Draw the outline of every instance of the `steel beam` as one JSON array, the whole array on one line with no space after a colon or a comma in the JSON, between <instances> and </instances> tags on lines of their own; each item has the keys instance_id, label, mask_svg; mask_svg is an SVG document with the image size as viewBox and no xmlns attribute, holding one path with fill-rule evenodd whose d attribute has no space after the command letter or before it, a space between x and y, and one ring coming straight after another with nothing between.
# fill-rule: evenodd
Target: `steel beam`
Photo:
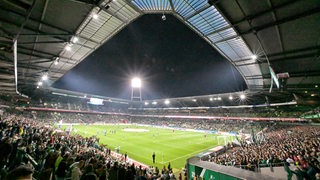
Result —
<instances>
[{"instance_id":1,"label":"steel beam","mask_svg":"<svg viewBox=\"0 0 320 180\"><path fill-rule=\"evenodd\" d=\"M288 17L272 22L268 23L258 26L253 27L247 30L240 32L239 31L239 35L243 35L252 33L256 33L267 28L282 24L288 22L301 18L315 14L320 12L320 7L316 7L316 8L311 9L295 15Z\"/></svg>"}]
</instances>

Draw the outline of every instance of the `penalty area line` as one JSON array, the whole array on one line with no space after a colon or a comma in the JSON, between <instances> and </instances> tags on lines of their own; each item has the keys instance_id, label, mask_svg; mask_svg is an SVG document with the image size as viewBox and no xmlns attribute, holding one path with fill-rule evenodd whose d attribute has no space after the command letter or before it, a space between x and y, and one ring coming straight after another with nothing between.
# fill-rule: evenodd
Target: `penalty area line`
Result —
<instances>
[{"instance_id":1,"label":"penalty area line","mask_svg":"<svg viewBox=\"0 0 320 180\"><path fill-rule=\"evenodd\" d=\"M211 148L206 148L201 150L195 151L192 153L187 154L173 159L168 161L162 162L159 164L166 164L166 163L174 161L185 157L189 156L193 154L198 154L196 153L202 152Z\"/></svg>"}]
</instances>

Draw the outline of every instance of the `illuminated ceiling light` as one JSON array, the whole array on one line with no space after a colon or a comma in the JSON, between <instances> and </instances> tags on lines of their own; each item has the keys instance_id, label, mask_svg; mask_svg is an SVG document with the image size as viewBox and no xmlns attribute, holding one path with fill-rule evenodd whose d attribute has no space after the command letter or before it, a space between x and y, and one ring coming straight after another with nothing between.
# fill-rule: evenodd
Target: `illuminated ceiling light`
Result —
<instances>
[{"instance_id":1,"label":"illuminated ceiling light","mask_svg":"<svg viewBox=\"0 0 320 180\"><path fill-rule=\"evenodd\" d=\"M221 101L223 99L220 97L218 97L217 100Z\"/></svg>"},{"instance_id":2,"label":"illuminated ceiling light","mask_svg":"<svg viewBox=\"0 0 320 180\"><path fill-rule=\"evenodd\" d=\"M155 101L152 102L153 105L157 105L157 102Z\"/></svg>"},{"instance_id":3,"label":"illuminated ceiling light","mask_svg":"<svg viewBox=\"0 0 320 180\"><path fill-rule=\"evenodd\" d=\"M308 93L308 91L303 91L306 93Z\"/></svg>"},{"instance_id":4,"label":"illuminated ceiling light","mask_svg":"<svg viewBox=\"0 0 320 180\"><path fill-rule=\"evenodd\" d=\"M231 96L229 96L229 100L233 100L233 97Z\"/></svg>"},{"instance_id":5,"label":"illuminated ceiling light","mask_svg":"<svg viewBox=\"0 0 320 180\"><path fill-rule=\"evenodd\" d=\"M312 97L316 96L316 94L311 94Z\"/></svg>"},{"instance_id":6,"label":"illuminated ceiling light","mask_svg":"<svg viewBox=\"0 0 320 180\"><path fill-rule=\"evenodd\" d=\"M141 80L141 79L136 77L132 79L131 82L131 87L134 88L141 88L141 83L142 85Z\"/></svg>"},{"instance_id":7,"label":"illuminated ceiling light","mask_svg":"<svg viewBox=\"0 0 320 180\"><path fill-rule=\"evenodd\" d=\"M54 65L58 65L59 64L59 60L60 58L59 57L55 57L54 60Z\"/></svg>"},{"instance_id":8,"label":"illuminated ceiling light","mask_svg":"<svg viewBox=\"0 0 320 180\"><path fill-rule=\"evenodd\" d=\"M166 105L170 104L170 101L169 100L165 100L164 102Z\"/></svg>"},{"instance_id":9,"label":"illuminated ceiling light","mask_svg":"<svg viewBox=\"0 0 320 180\"><path fill-rule=\"evenodd\" d=\"M48 80L48 75L46 74L44 74L41 79L44 81Z\"/></svg>"},{"instance_id":10,"label":"illuminated ceiling light","mask_svg":"<svg viewBox=\"0 0 320 180\"><path fill-rule=\"evenodd\" d=\"M71 45L69 43L65 48L66 51L71 51Z\"/></svg>"},{"instance_id":11,"label":"illuminated ceiling light","mask_svg":"<svg viewBox=\"0 0 320 180\"><path fill-rule=\"evenodd\" d=\"M143 104L148 105L149 105L149 102L146 102Z\"/></svg>"},{"instance_id":12,"label":"illuminated ceiling light","mask_svg":"<svg viewBox=\"0 0 320 180\"><path fill-rule=\"evenodd\" d=\"M198 101L196 99L192 99L193 103L194 102Z\"/></svg>"},{"instance_id":13,"label":"illuminated ceiling light","mask_svg":"<svg viewBox=\"0 0 320 180\"><path fill-rule=\"evenodd\" d=\"M35 87L38 89L39 89L39 86Z\"/></svg>"},{"instance_id":14,"label":"illuminated ceiling light","mask_svg":"<svg viewBox=\"0 0 320 180\"><path fill-rule=\"evenodd\" d=\"M240 97L241 100L243 100L247 97L243 94L241 94Z\"/></svg>"},{"instance_id":15,"label":"illuminated ceiling light","mask_svg":"<svg viewBox=\"0 0 320 180\"><path fill-rule=\"evenodd\" d=\"M253 60L256 60L257 58L257 54L256 56L255 54L251 56L252 61Z\"/></svg>"},{"instance_id":16,"label":"illuminated ceiling light","mask_svg":"<svg viewBox=\"0 0 320 180\"><path fill-rule=\"evenodd\" d=\"M166 17L163 13L162 18L162 20L165 21L166 19Z\"/></svg>"},{"instance_id":17,"label":"illuminated ceiling light","mask_svg":"<svg viewBox=\"0 0 320 180\"><path fill-rule=\"evenodd\" d=\"M92 18L96 20L96 18L97 20L99 16L97 16L99 15L94 13L92 16Z\"/></svg>"},{"instance_id":18,"label":"illuminated ceiling light","mask_svg":"<svg viewBox=\"0 0 320 180\"><path fill-rule=\"evenodd\" d=\"M315 88L318 88L318 85L315 85Z\"/></svg>"},{"instance_id":19,"label":"illuminated ceiling light","mask_svg":"<svg viewBox=\"0 0 320 180\"><path fill-rule=\"evenodd\" d=\"M72 39L73 44L74 43L78 42L79 38L76 36L75 35Z\"/></svg>"},{"instance_id":20,"label":"illuminated ceiling light","mask_svg":"<svg viewBox=\"0 0 320 180\"><path fill-rule=\"evenodd\" d=\"M38 83L38 86L42 86L43 84L42 80L41 82L40 80Z\"/></svg>"},{"instance_id":21,"label":"illuminated ceiling light","mask_svg":"<svg viewBox=\"0 0 320 180\"><path fill-rule=\"evenodd\" d=\"M213 101L213 98L211 98L208 100Z\"/></svg>"}]
</instances>

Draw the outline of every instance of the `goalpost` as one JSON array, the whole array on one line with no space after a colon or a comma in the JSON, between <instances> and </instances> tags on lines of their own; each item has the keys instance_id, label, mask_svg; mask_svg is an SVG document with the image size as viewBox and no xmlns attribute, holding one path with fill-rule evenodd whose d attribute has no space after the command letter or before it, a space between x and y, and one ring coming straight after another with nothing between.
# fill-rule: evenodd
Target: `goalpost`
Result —
<instances>
[{"instance_id":1,"label":"goalpost","mask_svg":"<svg viewBox=\"0 0 320 180\"><path fill-rule=\"evenodd\" d=\"M216 136L217 138L218 145L219 144L223 142L225 146L226 144L227 146L227 143L232 141L233 140L233 136L229 136L226 135L222 136Z\"/></svg>"},{"instance_id":2,"label":"goalpost","mask_svg":"<svg viewBox=\"0 0 320 180\"><path fill-rule=\"evenodd\" d=\"M219 146L223 141L225 146L227 143L227 138L226 140L227 136L217 136L217 139Z\"/></svg>"}]
</instances>

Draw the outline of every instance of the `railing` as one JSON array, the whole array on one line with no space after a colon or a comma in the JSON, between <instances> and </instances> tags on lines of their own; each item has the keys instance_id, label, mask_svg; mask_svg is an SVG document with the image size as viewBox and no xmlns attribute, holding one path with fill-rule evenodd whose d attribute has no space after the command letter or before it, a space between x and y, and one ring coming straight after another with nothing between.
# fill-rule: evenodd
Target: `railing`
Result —
<instances>
[{"instance_id":1,"label":"railing","mask_svg":"<svg viewBox=\"0 0 320 180\"><path fill-rule=\"evenodd\" d=\"M239 168L252 171L256 172L260 172L260 168L271 167L269 168L275 167L279 167L284 166L284 162L276 163L260 164L250 164L244 165L234 164L234 162L230 161L231 162L227 162L224 164L219 164L222 165L233 167Z\"/></svg>"}]
</instances>

